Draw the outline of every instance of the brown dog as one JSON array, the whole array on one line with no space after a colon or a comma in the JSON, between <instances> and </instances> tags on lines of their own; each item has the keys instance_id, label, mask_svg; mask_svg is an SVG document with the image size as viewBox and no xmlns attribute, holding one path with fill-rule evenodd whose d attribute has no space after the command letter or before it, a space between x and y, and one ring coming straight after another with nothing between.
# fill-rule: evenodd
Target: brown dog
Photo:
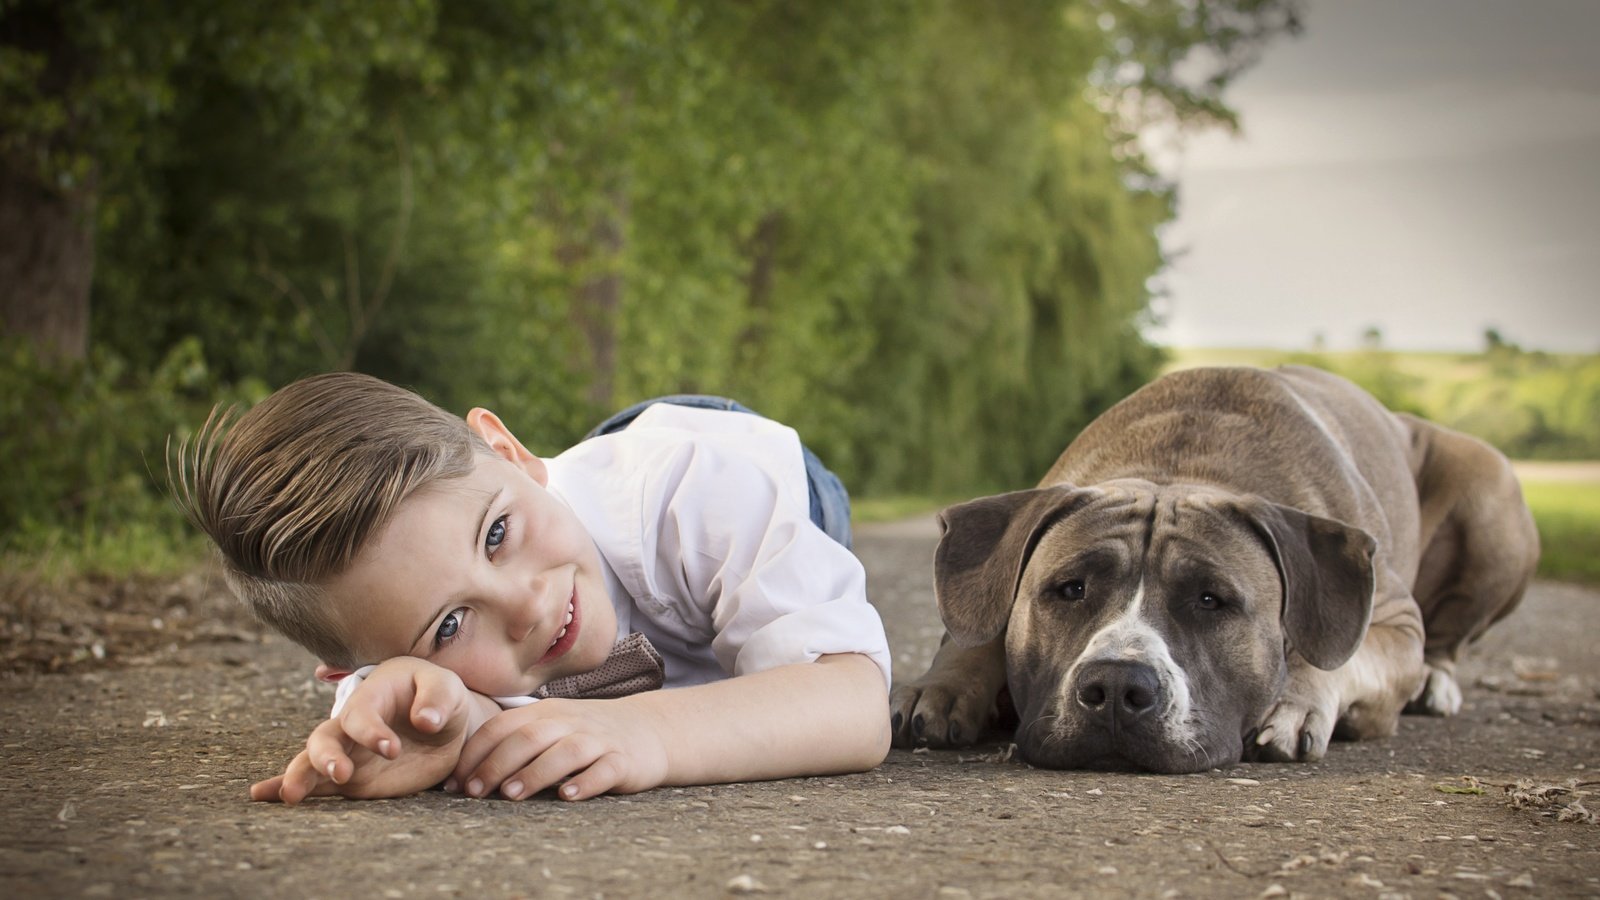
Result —
<instances>
[{"instance_id":1,"label":"brown dog","mask_svg":"<svg viewBox=\"0 0 1600 900\"><path fill-rule=\"evenodd\" d=\"M1410 416L1393 414L1351 383L1312 368L1214 369L1174 373L1143 388L1098 418L1066 450L1036 489L974 500L945 510L935 564L936 596L948 633L927 674L891 694L896 744L959 745L977 740L996 714L996 698L1007 688L1020 720L1015 743L1027 762L1051 768L1135 767L1161 772L1195 772L1244 759L1305 760L1321 758L1332 735L1357 739L1392 734L1403 706L1449 716L1462 702L1453 671L1463 647L1518 604L1539 557L1537 533L1508 461L1485 443Z\"/></svg>"}]
</instances>

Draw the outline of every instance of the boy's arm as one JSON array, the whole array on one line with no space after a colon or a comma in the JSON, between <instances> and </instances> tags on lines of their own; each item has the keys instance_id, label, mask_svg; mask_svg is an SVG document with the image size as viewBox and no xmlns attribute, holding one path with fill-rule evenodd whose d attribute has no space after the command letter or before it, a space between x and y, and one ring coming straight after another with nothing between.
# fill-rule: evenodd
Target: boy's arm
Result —
<instances>
[{"instance_id":1,"label":"boy's arm","mask_svg":"<svg viewBox=\"0 0 1600 900\"><path fill-rule=\"evenodd\" d=\"M500 710L494 700L468 691L454 673L418 659L399 658L382 663L360 686L338 714L316 726L305 745L280 776L252 785L251 799L296 803L308 796L339 795L358 798L403 796L438 784L454 767L467 737Z\"/></svg>"},{"instance_id":2,"label":"boy's arm","mask_svg":"<svg viewBox=\"0 0 1600 900\"><path fill-rule=\"evenodd\" d=\"M884 761L890 745L887 692L881 669L867 656L853 653L824 656L811 663L794 664L695 687L634 695L641 714L653 716L668 748L669 770L665 784L687 785L867 771Z\"/></svg>"},{"instance_id":3,"label":"boy's arm","mask_svg":"<svg viewBox=\"0 0 1600 900\"><path fill-rule=\"evenodd\" d=\"M467 742L451 780L480 797L496 789L517 800L566 780L559 793L565 799L583 799L610 791L628 793L662 785L690 785L864 771L883 761L890 743L886 690L881 668L861 654L837 654L699 686L650 692L610 701L545 701L495 717Z\"/></svg>"}]
</instances>

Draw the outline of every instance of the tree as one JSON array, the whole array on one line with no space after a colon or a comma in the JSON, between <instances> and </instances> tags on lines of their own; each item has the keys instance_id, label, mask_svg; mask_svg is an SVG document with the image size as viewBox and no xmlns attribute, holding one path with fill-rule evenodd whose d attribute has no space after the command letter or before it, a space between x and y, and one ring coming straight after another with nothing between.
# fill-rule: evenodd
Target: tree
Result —
<instances>
[{"instance_id":1,"label":"tree","mask_svg":"<svg viewBox=\"0 0 1600 900\"><path fill-rule=\"evenodd\" d=\"M67 357L81 357L91 334L90 295L140 306L140 316L113 310L113 326L171 320L170 296L144 294L134 302L116 292L130 287L128 273L115 266L100 278L96 235L112 238L113 252L167 249L169 187L162 177L184 165L194 137L253 143L256 161L283 149L274 137L325 138L363 127L360 95L374 70L415 71L424 64L432 2L409 0L378 9L350 0L296 0L271 6L185 2L127 4L98 0L8 0L0 4L0 222L7 240L0 244L0 310L8 328ZM158 358L183 335L146 328L136 328L143 359ZM181 123L202 108L220 114L219 120L189 131ZM106 330L126 348L137 342L115 326ZM243 109L222 109L223 100L244 103ZM242 129L222 135L229 123Z\"/></svg>"},{"instance_id":2,"label":"tree","mask_svg":"<svg viewBox=\"0 0 1600 900\"><path fill-rule=\"evenodd\" d=\"M755 0L730 6L689 0L467 0L366 5L352 0L291 0L279 4L0 0L0 148L38 163L23 173L37 189L71 182L96 222L64 271L92 272L92 343L142 372L154 370L175 346L197 346L209 373L224 384L274 385L316 369L355 367L414 387L451 408L490 404L526 427L537 450L556 450L618 404L677 390L730 393L798 427L855 489L967 491L1029 482L1089 418L1153 373L1158 354L1141 339L1152 277L1163 264L1154 229L1171 215L1176 192L1148 166L1132 136L1155 116L1184 126L1232 122L1220 92L1268 39L1298 26L1290 0L1011 0L979 9L951 0L841 5ZM43 202L3 197L0 222L47 222ZM36 36L35 20L52 25L65 51ZM30 289L28 309L55 308Z\"/></svg>"}]
</instances>

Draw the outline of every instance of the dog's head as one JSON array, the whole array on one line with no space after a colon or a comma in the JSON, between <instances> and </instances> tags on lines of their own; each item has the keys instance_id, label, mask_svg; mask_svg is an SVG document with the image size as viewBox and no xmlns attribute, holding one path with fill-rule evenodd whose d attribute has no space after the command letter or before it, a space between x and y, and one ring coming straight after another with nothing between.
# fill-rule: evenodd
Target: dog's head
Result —
<instances>
[{"instance_id":1,"label":"dog's head","mask_svg":"<svg viewBox=\"0 0 1600 900\"><path fill-rule=\"evenodd\" d=\"M1283 684L1290 652L1322 669L1337 669L1357 650L1370 620L1374 583L1373 538L1359 529L1255 498L1203 488L1166 487L1132 479L1089 488L1058 486L982 498L944 510L935 566L937 603L953 640L971 647L1005 634L1008 684L1020 718L1016 746L1030 764L1053 768L1137 768L1170 773L1198 771L1240 760L1246 733L1265 717Z\"/></svg>"}]
</instances>

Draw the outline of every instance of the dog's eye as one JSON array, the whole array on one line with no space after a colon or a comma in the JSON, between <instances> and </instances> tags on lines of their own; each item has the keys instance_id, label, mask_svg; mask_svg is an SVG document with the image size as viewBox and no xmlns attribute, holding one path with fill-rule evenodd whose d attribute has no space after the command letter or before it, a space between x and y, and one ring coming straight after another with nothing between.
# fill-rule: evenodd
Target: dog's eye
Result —
<instances>
[{"instance_id":1,"label":"dog's eye","mask_svg":"<svg viewBox=\"0 0 1600 900\"><path fill-rule=\"evenodd\" d=\"M1083 581L1074 579L1059 583L1052 588L1051 594L1058 599L1069 601L1082 601L1086 595L1086 587Z\"/></svg>"},{"instance_id":2,"label":"dog's eye","mask_svg":"<svg viewBox=\"0 0 1600 900\"><path fill-rule=\"evenodd\" d=\"M1223 600L1217 594L1210 592L1202 592L1197 601L1197 605L1200 609L1208 611L1214 611L1220 609L1225 605Z\"/></svg>"}]
</instances>

